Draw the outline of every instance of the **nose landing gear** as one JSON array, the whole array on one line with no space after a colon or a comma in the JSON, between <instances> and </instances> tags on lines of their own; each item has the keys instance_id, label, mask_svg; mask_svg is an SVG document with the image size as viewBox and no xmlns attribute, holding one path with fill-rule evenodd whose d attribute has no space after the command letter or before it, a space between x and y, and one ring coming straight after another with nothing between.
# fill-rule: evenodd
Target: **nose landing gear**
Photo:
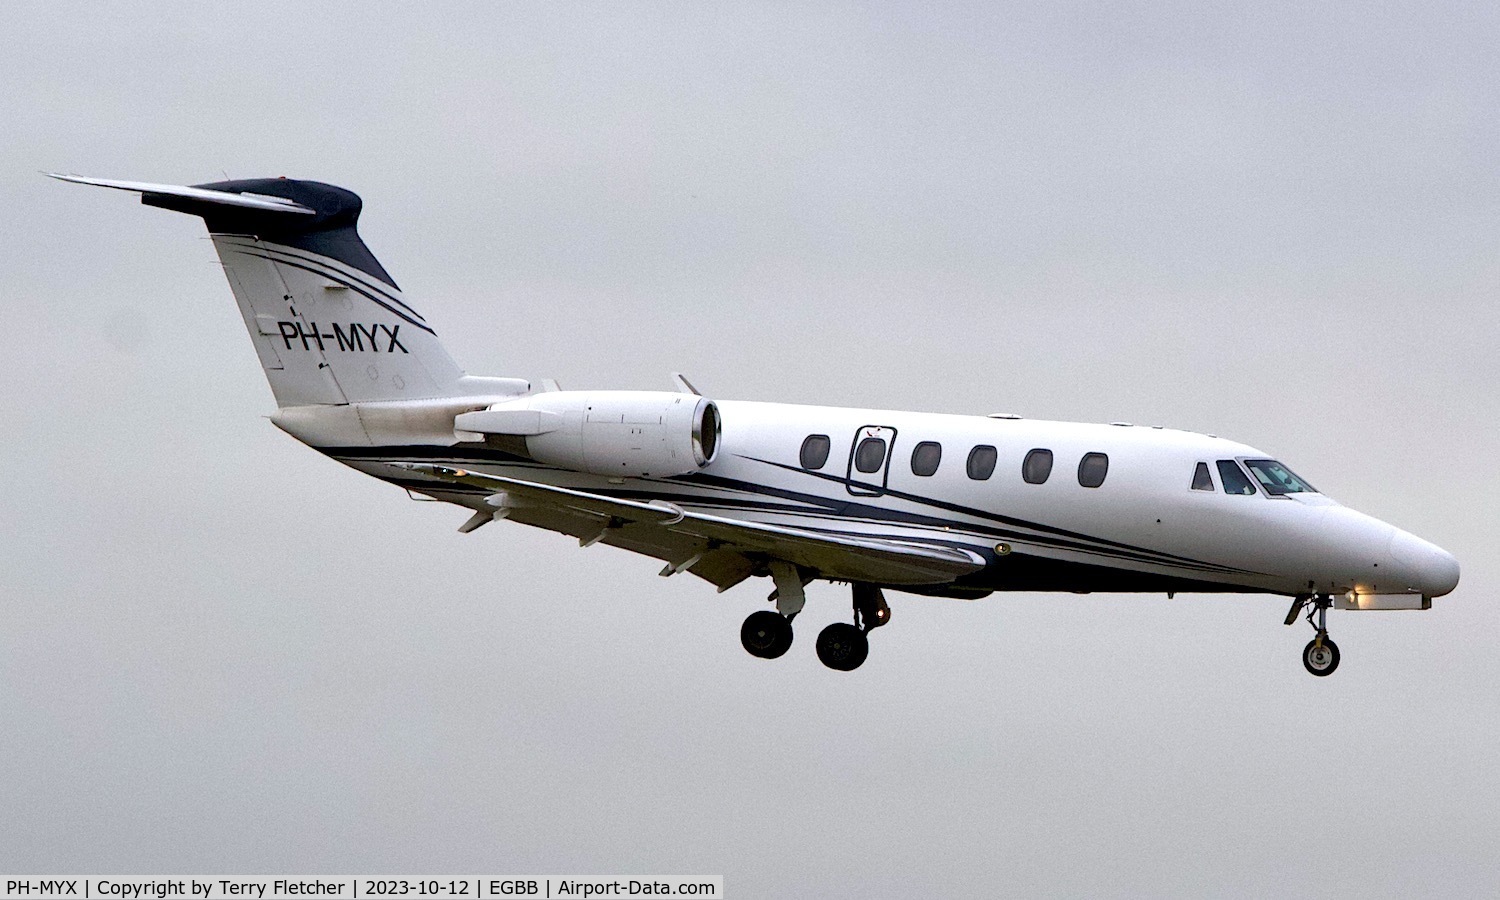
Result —
<instances>
[{"instance_id":1,"label":"nose landing gear","mask_svg":"<svg viewBox=\"0 0 1500 900\"><path fill-rule=\"evenodd\" d=\"M1326 594L1313 595L1299 595L1294 601L1284 623L1290 625L1294 623L1299 613L1306 607L1306 619L1316 632L1315 638L1305 646L1303 653L1303 665L1309 673L1321 677L1332 674L1338 667L1340 660L1340 653L1336 644L1329 638L1326 625L1326 612L1332 604L1332 598Z\"/></svg>"}]
</instances>

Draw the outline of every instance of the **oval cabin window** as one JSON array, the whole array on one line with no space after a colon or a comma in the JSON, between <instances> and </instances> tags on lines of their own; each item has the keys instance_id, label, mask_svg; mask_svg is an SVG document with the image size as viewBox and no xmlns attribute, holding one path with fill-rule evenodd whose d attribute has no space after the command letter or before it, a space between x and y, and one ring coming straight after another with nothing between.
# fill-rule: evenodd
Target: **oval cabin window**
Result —
<instances>
[{"instance_id":1,"label":"oval cabin window","mask_svg":"<svg viewBox=\"0 0 1500 900\"><path fill-rule=\"evenodd\" d=\"M1023 460L1023 479L1029 484L1043 484L1049 479L1053 463L1053 453L1048 449L1032 449Z\"/></svg>"},{"instance_id":2,"label":"oval cabin window","mask_svg":"<svg viewBox=\"0 0 1500 900\"><path fill-rule=\"evenodd\" d=\"M803 443L800 452L800 462L803 468L811 470L821 469L827 462L830 453L831 443L829 436L818 434L807 436Z\"/></svg>"},{"instance_id":3,"label":"oval cabin window","mask_svg":"<svg viewBox=\"0 0 1500 900\"><path fill-rule=\"evenodd\" d=\"M1102 453L1093 452L1085 455L1080 462L1078 469L1078 480L1080 485L1087 488L1097 488L1104 483L1108 469L1108 456Z\"/></svg>"},{"instance_id":4,"label":"oval cabin window","mask_svg":"<svg viewBox=\"0 0 1500 900\"><path fill-rule=\"evenodd\" d=\"M885 440L881 438L870 437L861 441L855 453L855 467L860 473L871 474L881 471L885 460L887 446Z\"/></svg>"},{"instance_id":5,"label":"oval cabin window","mask_svg":"<svg viewBox=\"0 0 1500 900\"><path fill-rule=\"evenodd\" d=\"M918 444L913 451L911 461L911 467L914 475L925 477L933 475L937 470L941 461L942 449L938 442L925 441Z\"/></svg>"},{"instance_id":6,"label":"oval cabin window","mask_svg":"<svg viewBox=\"0 0 1500 900\"><path fill-rule=\"evenodd\" d=\"M967 465L967 473L969 478L975 480L987 480L992 476L997 460L997 451L994 446L986 445L980 445L973 448L968 458Z\"/></svg>"}]
</instances>

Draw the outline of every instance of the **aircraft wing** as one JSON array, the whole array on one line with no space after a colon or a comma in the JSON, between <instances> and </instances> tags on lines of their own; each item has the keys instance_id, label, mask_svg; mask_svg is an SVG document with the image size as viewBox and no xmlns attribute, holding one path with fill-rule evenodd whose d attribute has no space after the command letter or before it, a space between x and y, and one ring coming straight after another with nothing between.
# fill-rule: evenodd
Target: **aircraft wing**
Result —
<instances>
[{"instance_id":1,"label":"aircraft wing","mask_svg":"<svg viewBox=\"0 0 1500 900\"><path fill-rule=\"evenodd\" d=\"M643 502L437 465L407 464L407 468L439 479L494 490L488 501L496 516L574 535L586 546L598 541L664 559L668 564L662 575L687 570L718 585L721 591L755 574L767 560L783 560L815 571L824 578L892 585L943 584L984 567L981 556L965 549L857 535L825 533L791 527L744 521L690 511L662 501ZM473 527L486 521L481 513Z\"/></svg>"}]
</instances>

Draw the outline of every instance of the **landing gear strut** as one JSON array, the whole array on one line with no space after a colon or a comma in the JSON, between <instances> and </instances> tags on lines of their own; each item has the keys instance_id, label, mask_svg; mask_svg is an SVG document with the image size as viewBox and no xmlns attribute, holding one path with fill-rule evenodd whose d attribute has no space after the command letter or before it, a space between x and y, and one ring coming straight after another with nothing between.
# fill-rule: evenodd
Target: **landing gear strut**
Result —
<instances>
[{"instance_id":1,"label":"landing gear strut","mask_svg":"<svg viewBox=\"0 0 1500 900\"><path fill-rule=\"evenodd\" d=\"M857 583L852 586L852 597L855 623L832 623L820 633L816 643L816 650L820 661L830 668L841 671L851 671L859 667L867 658L869 650L867 632L886 623L890 620L890 610L879 587Z\"/></svg>"},{"instance_id":2,"label":"landing gear strut","mask_svg":"<svg viewBox=\"0 0 1500 900\"><path fill-rule=\"evenodd\" d=\"M867 632L888 623L890 619L890 611L880 588L871 585L855 583L852 587L852 599L857 626Z\"/></svg>"},{"instance_id":3,"label":"landing gear strut","mask_svg":"<svg viewBox=\"0 0 1500 900\"><path fill-rule=\"evenodd\" d=\"M742 646L752 655L766 660L781 657L791 646L794 636L791 623L803 607L805 600L804 586L811 576L793 564L782 561L773 561L768 566L776 587L768 599L776 603L776 611L764 610L753 613L743 623L741 631Z\"/></svg>"},{"instance_id":4,"label":"landing gear strut","mask_svg":"<svg viewBox=\"0 0 1500 900\"><path fill-rule=\"evenodd\" d=\"M1340 661L1340 653L1336 644L1329 638L1326 625L1326 612L1332 604L1332 598L1326 594L1297 596L1286 619L1286 624L1291 625L1306 606L1306 619L1316 632L1315 638L1303 649L1303 665L1309 673L1321 677L1329 675L1337 669Z\"/></svg>"}]
</instances>

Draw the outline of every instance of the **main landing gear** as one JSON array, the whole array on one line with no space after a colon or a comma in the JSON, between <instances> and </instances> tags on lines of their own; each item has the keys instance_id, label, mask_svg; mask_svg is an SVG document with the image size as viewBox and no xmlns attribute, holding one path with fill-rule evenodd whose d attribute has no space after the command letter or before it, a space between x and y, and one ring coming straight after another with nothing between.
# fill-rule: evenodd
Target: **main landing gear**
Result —
<instances>
[{"instance_id":1,"label":"main landing gear","mask_svg":"<svg viewBox=\"0 0 1500 900\"><path fill-rule=\"evenodd\" d=\"M816 650L820 661L830 668L841 671L851 671L859 667L866 659L869 651L868 631L889 622L890 611L879 588L864 584L855 584L851 587L855 623L832 623L821 632L816 643Z\"/></svg>"},{"instance_id":2,"label":"main landing gear","mask_svg":"<svg viewBox=\"0 0 1500 900\"><path fill-rule=\"evenodd\" d=\"M831 624L821 631L816 642L816 650L819 660L826 666L832 669L842 671L850 671L860 666L868 656L869 646L866 634L855 625L840 622Z\"/></svg>"},{"instance_id":3,"label":"main landing gear","mask_svg":"<svg viewBox=\"0 0 1500 900\"><path fill-rule=\"evenodd\" d=\"M1294 623L1299 613L1306 607L1306 619L1316 632L1315 638L1303 649L1303 665L1309 673L1321 677L1329 675L1337 669L1340 661L1340 653L1336 644L1329 638L1326 625L1326 613L1333 601L1328 594L1300 595L1295 598L1284 623L1290 625Z\"/></svg>"},{"instance_id":4,"label":"main landing gear","mask_svg":"<svg viewBox=\"0 0 1500 900\"><path fill-rule=\"evenodd\" d=\"M761 658L772 659L782 656L790 647L793 641L792 618L770 610L761 610L751 614L742 625L741 632L742 644L751 655Z\"/></svg>"},{"instance_id":5,"label":"main landing gear","mask_svg":"<svg viewBox=\"0 0 1500 900\"><path fill-rule=\"evenodd\" d=\"M816 642L816 652L821 662L830 668L841 671L850 671L857 668L866 660L869 650L867 634L872 629L888 623L891 613L879 587L856 583L852 589L854 623L833 623L821 631ZM742 644L751 655L761 658L772 659L783 655L793 642L792 621L802 607L802 583L790 575L777 578L777 591L771 596L777 601L778 611L760 610L747 617L741 629Z\"/></svg>"}]
</instances>

